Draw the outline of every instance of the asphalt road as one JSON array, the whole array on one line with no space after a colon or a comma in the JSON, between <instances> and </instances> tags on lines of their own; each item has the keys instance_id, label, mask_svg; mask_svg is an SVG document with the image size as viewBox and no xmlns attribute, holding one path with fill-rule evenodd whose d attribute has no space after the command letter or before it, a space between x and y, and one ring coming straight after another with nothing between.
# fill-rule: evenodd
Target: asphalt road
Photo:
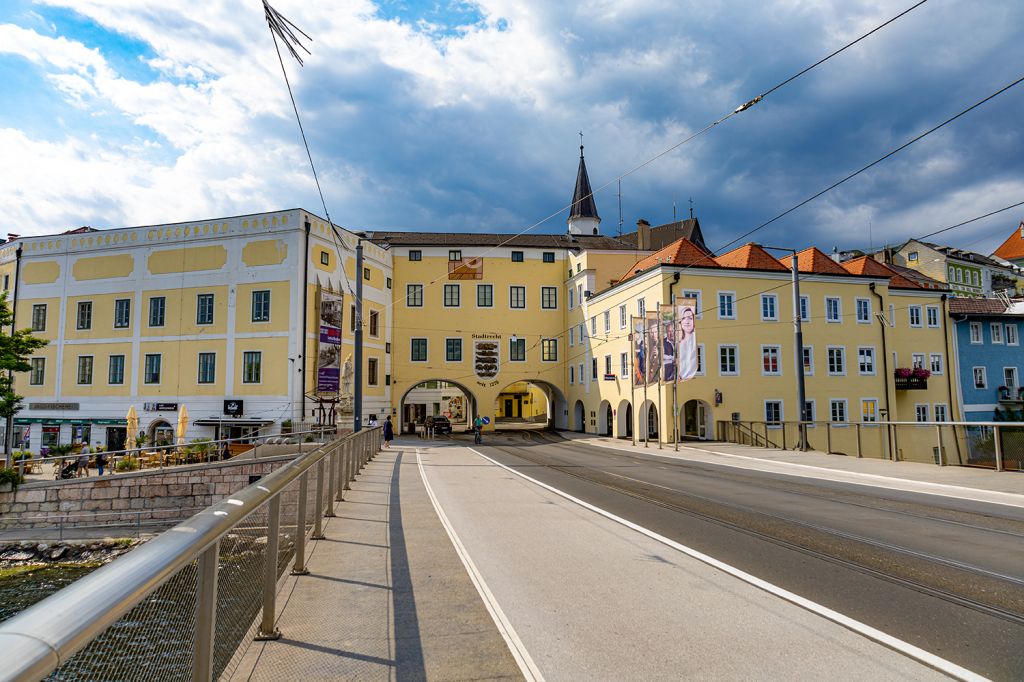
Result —
<instances>
[{"instance_id":1,"label":"asphalt road","mask_svg":"<svg viewBox=\"0 0 1024 682\"><path fill-rule=\"evenodd\" d=\"M528 433L491 436L478 450L500 462L588 502L992 679L1024 680L1024 509L848 484L793 477L622 452L563 441L550 434Z\"/></svg>"}]
</instances>

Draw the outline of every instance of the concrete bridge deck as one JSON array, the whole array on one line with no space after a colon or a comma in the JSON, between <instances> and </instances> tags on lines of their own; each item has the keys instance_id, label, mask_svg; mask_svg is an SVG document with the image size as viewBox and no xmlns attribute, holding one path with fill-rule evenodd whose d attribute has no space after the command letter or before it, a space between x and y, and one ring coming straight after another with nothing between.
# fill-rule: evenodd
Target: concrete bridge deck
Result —
<instances>
[{"instance_id":1,"label":"concrete bridge deck","mask_svg":"<svg viewBox=\"0 0 1024 682\"><path fill-rule=\"evenodd\" d=\"M309 544L308 575L286 578L278 598L277 625L284 635L281 640L250 644L232 680L711 679L940 679L941 672L681 551L656 538L556 493L481 455L466 439L423 441L413 438L398 441L367 465L325 526L326 539ZM659 450L608 439L572 437L566 447L580 443L787 474L1024 507L1024 475L777 451L722 444ZM519 435L491 437L514 447Z\"/></svg>"}]
</instances>

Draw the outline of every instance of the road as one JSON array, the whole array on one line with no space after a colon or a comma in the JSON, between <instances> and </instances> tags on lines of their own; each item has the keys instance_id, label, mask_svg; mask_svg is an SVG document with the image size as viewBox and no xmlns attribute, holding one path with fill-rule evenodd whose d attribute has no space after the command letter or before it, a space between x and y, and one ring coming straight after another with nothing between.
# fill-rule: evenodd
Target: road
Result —
<instances>
[{"instance_id":1,"label":"road","mask_svg":"<svg viewBox=\"0 0 1024 682\"><path fill-rule=\"evenodd\" d=\"M1024 679L1024 509L935 496L737 469L566 442L551 433L495 435L476 449L493 459L607 511L992 679Z\"/></svg>"}]
</instances>

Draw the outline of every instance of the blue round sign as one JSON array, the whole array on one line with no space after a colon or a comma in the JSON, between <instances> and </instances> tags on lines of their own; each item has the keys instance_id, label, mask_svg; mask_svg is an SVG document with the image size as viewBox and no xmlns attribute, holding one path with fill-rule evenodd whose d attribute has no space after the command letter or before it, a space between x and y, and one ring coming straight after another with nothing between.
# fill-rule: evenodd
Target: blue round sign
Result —
<instances>
[{"instance_id":1,"label":"blue round sign","mask_svg":"<svg viewBox=\"0 0 1024 682\"><path fill-rule=\"evenodd\" d=\"M482 419L483 424L485 425L489 425L490 423L490 418L486 416L485 415Z\"/></svg>"}]
</instances>

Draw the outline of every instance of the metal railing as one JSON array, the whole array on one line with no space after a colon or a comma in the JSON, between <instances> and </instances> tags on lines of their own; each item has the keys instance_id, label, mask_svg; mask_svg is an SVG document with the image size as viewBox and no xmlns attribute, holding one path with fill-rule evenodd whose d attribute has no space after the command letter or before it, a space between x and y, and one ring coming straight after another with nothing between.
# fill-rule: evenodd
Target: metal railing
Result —
<instances>
[{"instance_id":1,"label":"metal railing","mask_svg":"<svg viewBox=\"0 0 1024 682\"><path fill-rule=\"evenodd\" d=\"M810 449L834 454L890 460L990 468L999 471L1024 471L1024 422L933 422L876 421L872 422L794 421L769 422L754 420L733 421L719 420L717 424L717 438L722 441L758 447L798 450L802 431Z\"/></svg>"},{"instance_id":2,"label":"metal railing","mask_svg":"<svg viewBox=\"0 0 1024 682\"><path fill-rule=\"evenodd\" d=\"M357 473L380 449L379 427L341 437L297 458L268 475L6 621L0 624L0 650L11 652L2 674L4 680L37 681L53 674L52 679L106 679L129 680L175 679L209 680L229 676L240 661L247 638L274 639L281 636L274 626L278 582L290 563L294 574L304 574L306 537L322 538L322 518L334 516L334 501L340 501Z\"/></svg>"}]
</instances>

